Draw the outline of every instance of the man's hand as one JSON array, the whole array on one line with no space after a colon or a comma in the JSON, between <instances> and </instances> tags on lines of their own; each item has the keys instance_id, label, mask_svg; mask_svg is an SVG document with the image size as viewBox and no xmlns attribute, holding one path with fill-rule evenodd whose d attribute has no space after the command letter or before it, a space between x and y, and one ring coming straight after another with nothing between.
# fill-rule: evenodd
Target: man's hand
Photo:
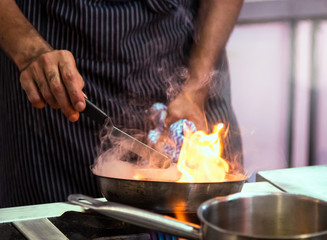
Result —
<instances>
[{"instance_id":1,"label":"man's hand","mask_svg":"<svg viewBox=\"0 0 327 240\"><path fill-rule=\"evenodd\" d=\"M167 114L164 123L165 123L165 127L158 140L154 147L159 151L163 151L164 148L168 139L168 133L170 125L182 119L186 119L194 123L198 131L201 130L207 133L208 131L208 127L205 113L204 109L208 90L207 85L206 85L201 88L195 88L193 85L193 81L187 81L187 84L185 84L184 89L179 93L175 99L170 102L167 109Z\"/></svg>"},{"instance_id":2,"label":"man's hand","mask_svg":"<svg viewBox=\"0 0 327 240\"><path fill-rule=\"evenodd\" d=\"M20 78L21 86L25 91L30 102L37 108L43 108L47 102L52 108L61 109L65 116L72 122L77 121L79 117L79 113L85 109L84 95L82 91L84 86L84 82L81 76L77 71L73 55L68 51L62 50L56 51L47 43L22 13L16 4L14 0L0 0L0 46L10 58L14 61L21 73Z\"/></svg>"},{"instance_id":3,"label":"man's hand","mask_svg":"<svg viewBox=\"0 0 327 240\"><path fill-rule=\"evenodd\" d=\"M186 119L194 123L197 129L197 130L201 130L207 132L208 128L204 108L204 100L199 100L196 93L186 91L182 91L168 106L167 111L167 115L165 121L166 130L170 125L177 121L181 119Z\"/></svg>"},{"instance_id":4,"label":"man's hand","mask_svg":"<svg viewBox=\"0 0 327 240\"><path fill-rule=\"evenodd\" d=\"M84 110L85 106L84 96L82 90L84 86L84 82L75 65L74 57L69 51L61 50L60 51L55 50L41 54L30 63L27 66L21 73L20 78L21 86L25 91L30 102L37 108L43 108L47 102L53 109L61 109L63 113L69 121L74 122L78 120L80 112Z\"/></svg>"}]
</instances>

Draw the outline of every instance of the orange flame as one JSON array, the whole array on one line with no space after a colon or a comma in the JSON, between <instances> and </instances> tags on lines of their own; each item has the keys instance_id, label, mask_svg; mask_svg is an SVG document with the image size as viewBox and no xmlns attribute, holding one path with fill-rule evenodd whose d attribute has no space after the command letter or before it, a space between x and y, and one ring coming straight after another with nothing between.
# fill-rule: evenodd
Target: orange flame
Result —
<instances>
[{"instance_id":1,"label":"orange flame","mask_svg":"<svg viewBox=\"0 0 327 240\"><path fill-rule=\"evenodd\" d=\"M229 169L228 163L221 157L223 149L222 138L226 136L227 132L225 129L224 124L218 123L214 128L212 133L208 135L202 131L192 132L186 131L184 140L179 157L177 168L183 174L177 182L216 182L223 181Z\"/></svg>"}]
</instances>

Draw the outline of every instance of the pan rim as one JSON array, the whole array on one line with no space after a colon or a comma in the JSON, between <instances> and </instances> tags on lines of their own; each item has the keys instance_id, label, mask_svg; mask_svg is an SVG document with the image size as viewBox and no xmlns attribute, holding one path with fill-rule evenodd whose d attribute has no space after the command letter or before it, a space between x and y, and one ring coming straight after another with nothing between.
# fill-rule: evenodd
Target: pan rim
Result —
<instances>
[{"instance_id":1,"label":"pan rim","mask_svg":"<svg viewBox=\"0 0 327 240\"><path fill-rule=\"evenodd\" d=\"M98 178L102 178L106 179L123 181L138 182L147 182L152 183L169 184L173 184L171 183L177 184L175 183L182 184L195 184L199 185L204 184L213 184L232 183L237 183L244 182L248 180L248 177L244 176L244 178L236 180L227 181L213 182L183 182L165 181L146 180L131 179L121 178L104 176L96 174L92 171L93 175L97 177Z\"/></svg>"}]
</instances>

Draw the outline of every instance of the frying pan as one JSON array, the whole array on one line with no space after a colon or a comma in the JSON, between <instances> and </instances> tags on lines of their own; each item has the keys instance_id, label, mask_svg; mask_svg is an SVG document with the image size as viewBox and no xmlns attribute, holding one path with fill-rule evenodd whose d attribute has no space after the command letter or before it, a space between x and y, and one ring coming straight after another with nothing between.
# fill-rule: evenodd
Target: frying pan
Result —
<instances>
[{"instance_id":1,"label":"frying pan","mask_svg":"<svg viewBox=\"0 0 327 240\"><path fill-rule=\"evenodd\" d=\"M99 176L95 174L102 194L108 200L118 202L140 208L152 210L159 212L169 213L176 212L195 212L199 205L204 201L210 198L218 196L223 196L241 191L243 185L246 179L244 176L239 176L229 175L227 179L232 179L231 181L203 183L185 183L154 181L145 181L114 178ZM112 121L106 114L89 100L85 98L86 104L86 108L84 112L87 116L99 123L102 124L107 120ZM132 140L131 145L135 145L134 152L141 155L145 152L155 152L157 151L129 136L127 138ZM162 159L161 163L168 160L169 164L164 164L167 168L171 161L166 157L156 153L156 158ZM120 134L127 135L113 126L114 130ZM144 148L147 151L137 151ZM155 169L150 171L156 171Z\"/></svg>"},{"instance_id":2,"label":"frying pan","mask_svg":"<svg viewBox=\"0 0 327 240\"><path fill-rule=\"evenodd\" d=\"M180 222L175 219L124 205L111 202L101 202L83 195L70 195L68 199L71 203L86 207L113 218L147 228L169 233L177 236L189 239L218 240L276 240L280 239L287 240L323 240L327 239L327 202L301 195L285 193L277 193L273 194L261 193L250 194L238 193L224 197L211 199L201 204L197 211L197 215L201 222L201 227L197 225Z\"/></svg>"},{"instance_id":3,"label":"frying pan","mask_svg":"<svg viewBox=\"0 0 327 240\"><path fill-rule=\"evenodd\" d=\"M196 210L201 203L211 198L219 196L225 196L233 193L240 192L246 179L244 177L241 179L236 176L228 176L229 180L235 178L235 180L221 182L199 183L168 182L154 181L146 181L123 179L106 177L95 175L102 194L107 200L125 204L144 209L152 210L156 212L166 213L179 212L196 212Z\"/></svg>"}]
</instances>

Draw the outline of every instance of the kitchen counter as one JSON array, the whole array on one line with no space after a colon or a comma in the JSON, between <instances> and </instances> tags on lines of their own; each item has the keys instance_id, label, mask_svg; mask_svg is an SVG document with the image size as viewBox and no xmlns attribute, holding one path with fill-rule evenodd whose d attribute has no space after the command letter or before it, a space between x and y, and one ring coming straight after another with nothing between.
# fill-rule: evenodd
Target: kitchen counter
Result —
<instances>
[{"instance_id":1,"label":"kitchen counter","mask_svg":"<svg viewBox=\"0 0 327 240\"><path fill-rule=\"evenodd\" d=\"M58 203L53 203L36 205L24 206L8 208L4 208L0 209L0 223L12 222L19 221L46 218L61 216L64 213L70 211L82 212L84 208L74 205L67 202ZM243 187L242 192L280 192L280 190L267 182L259 182L257 183L245 183ZM106 201L104 198L98 200Z\"/></svg>"},{"instance_id":2,"label":"kitchen counter","mask_svg":"<svg viewBox=\"0 0 327 240\"><path fill-rule=\"evenodd\" d=\"M117 240L117 236L130 238L129 237L134 236L134 238L145 237L144 240L151 240L153 235L155 240L160 238L160 232L154 232L123 222L113 219L91 211L87 211L83 208L66 202L53 203L36 205L24 206L0 209L0 233L1 239L19 240L34 239L32 240L41 239L57 240L66 239L89 239L95 236L99 239L111 239L112 235ZM327 199L327 166L315 166L300 168L275 170L258 172L256 177L258 182L244 184L241 192L246 193L266 193L283 192L298 193L307 195L325 200ZM177 239L174 235L169 239ZM103 197L99 201L106 201Z\"/></svg>"},{"instance_id":3,"label":"kitchen counter","mask_svg":"<svg viewBox=\"0 0 327 240\"><path fill-rule=\"evenodd\" d=\"M327 165L320 165L316 166L312 166L293 168L281 169L277 170L265 171L258 172L256 176L256 181L258 182L265 181L270 183L282 191L285 192L297 194L301 194L327 201Z\"/></svg>"}]
</instances>

